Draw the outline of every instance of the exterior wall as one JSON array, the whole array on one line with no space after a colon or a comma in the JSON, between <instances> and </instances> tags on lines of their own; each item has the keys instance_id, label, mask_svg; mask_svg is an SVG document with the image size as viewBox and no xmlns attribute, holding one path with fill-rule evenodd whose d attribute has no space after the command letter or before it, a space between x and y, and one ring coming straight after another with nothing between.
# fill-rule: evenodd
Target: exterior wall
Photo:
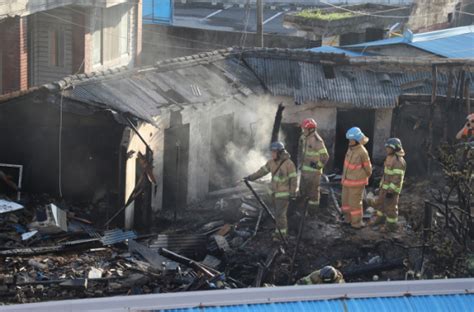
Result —
<instances>
[{"instance_id":1,"label":"exterior wall","mask_svg":"<svg viewBox=\"0 0 474 312\"><path fill-rule=\"evenodd\" d=\"M455 6L461 0L416 0L411 12L411 16L406 26L415 32L427 32L450 27L451 23L448 19L448 14L452 14L452 18L454 19L455 13Z\"/></svg>"},{"instance_id":2,"label":"exterior wall","mask_svg":"<svg viewBox=\"0 0 474 312\"><path fill-rule=\"evenodd\" d=\"M233 31L221 31L202 29L151 24L145 24L143 36L143 55L142 60L144 65L150 65L160 60L193 54L201 52L214 50L219 48L237 46L242 45L241 41L242 33ZM321 45L321 41L313 41L298 37L281 35L267 34L264 37L265 46L271 48L313 48ZM246 43L251 43L255 42L255 33L247 33Z\"/></svg>"},{"instance_id":3,"label":"exterior wall","mask_svg":"<svg viewBox=\"0 0 474 312\"><path fill-rule=\"evenodd\" d=\"M391 129L392 115L393 109L380 109L375 111L375 119L373 145L373 157L372 161L377 164L382 164L385 158L385 143L387 139L391 137Z\"/></svg>"},{"instance_id":4,"label":"exterior wall","mask_svg":"<svg viewBox=\"0 0 474 312\"><path fill-rule=\"evenodd\" d=\"M30 28L31 40L30 53L31 67L30 76L31 85L41 85L58 80L73 73L73 26L72 28L73 19L72 12L64 8L59 8L50 11L33 15L30 20ZM50 64L49 36L51 31L55 29L61 31L64 43L62 62L62 66L55 66Z\"/></svg>"},{"instance_id":5,"label":"exterior wall","mask_svg":"<svg viewBox=\"0 0 474 312\"><path fill-rule=\"evenodd\" d=\"M36 93L0 104L0 144L5 147L0 156L0 162L24 165L23 182L23 189L29 193L59 195L59 144L58 140L59 130L59 98L55 98ZM62 169L61 179L62 193L65 198L90 201L100 193L103 196L117 191L117 172L118 164L117 153L123 127L116 122L111 114L107 112L99 112L88 115L83 115L72 113L75 105L64 101L61 149L62 155L61 159Z\"/></svg>"},{"instance_id":6,"label":"exterior wall","mask_svg":"<svg viewBox=\"0 0 474 312\"><path fill-rule=\"evenodd\" d=\"M125 0L5 0L0 3L0 19L9 16L24 16L32 14L43 11L50 10L60 7L68 5L93 6L98 7L109 7L121 3L125 3L129 1Z\"/></svg>"},{"instance_id":7,"label":"exterior wall","mask_svg":"<svg viewBox=\"0 0 474 312\"><path fill-rule=\"evenodd\" d=\"M28 88L28 66L27 43L27 20L24 18L15 17L17 18L9 18L3 21L0 25L0 39L2 43L0 47L0 75L3 77L0 77L0 94L7 93L20 90L24 90Z\"/></svg>"}]
</instances>

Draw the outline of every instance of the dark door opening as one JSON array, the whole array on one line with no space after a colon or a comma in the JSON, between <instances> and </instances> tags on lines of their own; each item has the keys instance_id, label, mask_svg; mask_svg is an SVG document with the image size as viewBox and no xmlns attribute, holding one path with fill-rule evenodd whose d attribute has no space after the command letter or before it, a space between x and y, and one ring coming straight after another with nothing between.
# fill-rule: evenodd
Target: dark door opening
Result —
<instances>
[{"instance_id":1,"label":"dark door opening","mask_svg":"<svg viewBox=\"0 0 474 312\"><path fill-rule=\"evenodd\" d=\"M223 157L226 146L228 143L233 141L234 129L234 114L229 114L221 116L212 119L211 132L211 145L210 156L209 179L209 191L214 191L230 187L236 182L231 171L231 165L225 157Z\"/></svg>"},{"instance_id":2,"label":"dark door opening","mask_svg":"<svg viewBox=\"0 0 474 312\"><path fill-rule=\"evenodd\" d=\"M281 131L283 135L286 148L286 150L290 153L292 161L293 161L297 167L298 163L297 156L298 158L299 141L301 134L301 129L298 123L281 123ZM280 134L280 141L282 137Z\"/></svg>"},{"instance_id":3,"label":"dark door opening","mask_svg":"<svg viewBox=\"0 0 474 312\"><path fill-rule=\"evenodd\" d=\"M164 160L163 183L163 209L179 211L185 209L187 202L188 169L189 151L189 124L181 125L166 129L164 136Z\"/></svg>"},{"instance_id":4,"label":"dark door opening","mask_svg":"<svg viewBox=\"0 0 474 312\"><path fill-rule=\"evenodd\" d=\"M359 127L365 135L369 137L370 139L366 147L369 153L370 157L372 157L375 116L375 110L351 109L353 110L338 110L337 115L335 145L334 168L341 172L342 172L344 159L348 146L348 141L346 138L346 132L352 127Z\"/></svg>"}]
</instances>

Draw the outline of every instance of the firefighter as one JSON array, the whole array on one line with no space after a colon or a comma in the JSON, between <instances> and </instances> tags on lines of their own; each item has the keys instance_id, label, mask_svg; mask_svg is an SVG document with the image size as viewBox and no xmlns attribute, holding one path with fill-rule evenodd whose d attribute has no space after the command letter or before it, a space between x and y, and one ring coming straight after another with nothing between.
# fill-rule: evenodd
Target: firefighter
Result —
<instances>
[{"instance_id":1,"label":"firefighter","mask_svg":"<svg viewBox=\"0 0 474 312\"><path fill-rule=\"evenodd\" d=\"M270 160L256 172L243 179L251 181L258 179L270 173L272 177L272 202L275 210L276 226L277 227L274 234L274 238L278 237L278 229L284 237L288 234L287 223L287 212L289 204L289 199L296 199L297 177L296 168L288 153L285 149L284 144L280 142L272 142L271 147L272 159Z\"/></svg>"},{"instance_id":2,"label":"firefighter","mask_svg":"<svg viewBox=\"0 0 474 312\"><path fill-rule=\"evenodd\" d=\"M345 157L342 178L342 211L344 214L345 223L350 225L354 228L358 229L363 227L362 219L363 215L363 210L362 203L364 190L372 173L372 165L367 151L364 146L369 140L357 126L347 130L346 137L349 141L349 146Z\"/></svg>"},{"instance_id":3,"label":"firefighter","mask_svg":"<svg viewBox=\"0 0 474 312\"><path fill-rule=\"evenodd\" d=\"M316 284L331 283L335 284L340 283L345 283L342 273L338 270L331 266L326 266L321 269L313 272L307 276L302 278L297 281L296 285L309 285Z\"/></svg>"},{"instance_id":4,"label":"firefighter","mask_svg":"<svg viewBox=\"0 0 474 312\"><path fill-rule=\"evenodd\" d=\"M378 197L374 200L369 200L368 203L376 208L376 219L371 223L374 225L378 225L385 224L381 231L396 231L398 228L398 206L399 196L402 189L403 182L406 169L406 163L404 159L405 152L404 152L401 141L397 138L391 138L386 141L385 145L387 156L384 163L384 173L380 185L380 192Z\"/></svg>"},{"instance_id":5,"label":"firefighter","mask_svg":"<svg viewBox=\"0 0 474 312\"><path fill-rule=\"evenodd\" d=\"M301 127L303 132L300 140L301 166L300 195L305 198L308 198L308 211L311 216L315 215L319 207L320 197L320 180L323 169L328 160L329 156L323 140L317 131L317 122L313 119L309 118L302 121Z\"/></svg>"},{"instance_id":6,"label":"firefighter","mask_svg":"<svg viewBox=\"0 0 474 312\"><path fill-rule=\"evenodd\" d=\"M474 113L471 114L466 117L466 123L462 129L457 133L456 138L458 140L462 140L468 142L472 140L474 140Z\"/></svg>"}]
</instances>

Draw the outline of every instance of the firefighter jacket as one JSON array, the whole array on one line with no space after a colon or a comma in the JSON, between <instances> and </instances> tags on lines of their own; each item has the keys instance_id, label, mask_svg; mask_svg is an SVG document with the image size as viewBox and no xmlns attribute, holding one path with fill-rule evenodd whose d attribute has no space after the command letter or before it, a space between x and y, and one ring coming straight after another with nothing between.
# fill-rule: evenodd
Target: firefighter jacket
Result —
<instances>
[{"instance_id":1,"label":"firefighter jacket","mask_svg":"<svg viewBox=\"0 0 474 312\"><path fill-rule=\"evenodd\" d=\"M285 150L277 161L271 159L262 167L256 172L247 178L252 181L261 178L271 172L272 178L272 192L276 199L287 199L291 196L296 196L297 180L297 175L295 166L288 153Z\"/></svg>"},{"instance_id":2,"label":"firefighter jacket","mask_svg":"<svg viewBox=\"0 0 474 312\"><path fill-rule=\"evenodd\" d=\"M345 157L342 178L342 185L348 187L360 187L364 186L368 184L368 180L372 173L372 167L368 153L365 147L361 144L358 144L354 146L349 146L348 150Z\"/></svg>"},{"instance_id":3,"label":"firefighter jacket","mask_svg":"<svg viewBox=\"0 0 474 312\"><path fill-rule=\"evenodd\" d=\"M300 146L302 146L300 161L301 159L301 168L302 172L307 173L313 173L322 174L323 169L327 162L329 158L329 156L323 140L317 132L312 132L310 135L306 136L303 134L300 140Z\"/></svg>"},{"instance_id":4,"label":"firefighter jacket","mask_svg":"<svg viewBox=\"0 0 474 312\"><path fill-rule=\"evenodd\" d=\"M403 157L405 154L402 150L392 155L388 155L384 163L384 174L381 181L380 188L389 193L393 193L400 194L402 187L404 179L406 168L406 163Z\"/></svg>"}]
</instances>

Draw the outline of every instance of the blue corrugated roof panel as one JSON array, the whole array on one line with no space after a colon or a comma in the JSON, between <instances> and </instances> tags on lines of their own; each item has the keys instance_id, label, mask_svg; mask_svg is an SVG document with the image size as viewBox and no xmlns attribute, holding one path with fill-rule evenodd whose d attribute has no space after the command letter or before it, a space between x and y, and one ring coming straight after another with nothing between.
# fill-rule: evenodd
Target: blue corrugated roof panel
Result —
<instances>
[{"instance_id":1,"label":"blue corrugated roof panel","mask_svg":"<svg viewBox=\"0 0 474 312\"><path fill-rule=\"evenodd\" d=\"M344 46L348 48L367 48L379 46L384 46L398 44L404 44L447 58L474 58L474 25L468 26L447 29L436 31L417 34L413 34L409 31L406 32L403 37L399 37L380 40L352 45Z\"/></svg>"},{"instance_id":2,"label":"blue corrugated roof panel","mask_svg":"<svg viewBox=\"0 0 474 312\"><path fill-rule=\"evenodd\" d=\"M463 294L459 295L444 295L422 296L409 296L399 297L377 298L343 299L293 302L260 304L226 306L202 307L166 310L168 312L201 312L205 311L212 312L271 312L284 311L305 312L320 311L355 312L375 311L378 312L398 312L402 311L406 312L417 311L440 312L450 311L457 312L474 311L474 294Z\"/></svg>"},{"instance_id":3,"label":"blue corrugated roof panel","mask_svg":"<svg viewBox=\"0 0 474 312\"><path fill-rule=\"evenodd\" d=\"M474 32L439 39L424 41L416 41L408 43L407 44L423 50L428 51L434 54L449 58L474 58Z\"/></svg>"},{"instance_id":4,"label":"blue corrugated roof panel","mask_svg":"<svg viewBox=\"0 0 474 312\"><path fill-rule=\"evenodd\" d=\"M309 49L310 51L318 53L329 53L340 54L348 56L353 57L365 56L366 54L364 53L347 50L336 47L330 46L320 46L322 47L317 47Z\"/></svg>"}]
</instances>

